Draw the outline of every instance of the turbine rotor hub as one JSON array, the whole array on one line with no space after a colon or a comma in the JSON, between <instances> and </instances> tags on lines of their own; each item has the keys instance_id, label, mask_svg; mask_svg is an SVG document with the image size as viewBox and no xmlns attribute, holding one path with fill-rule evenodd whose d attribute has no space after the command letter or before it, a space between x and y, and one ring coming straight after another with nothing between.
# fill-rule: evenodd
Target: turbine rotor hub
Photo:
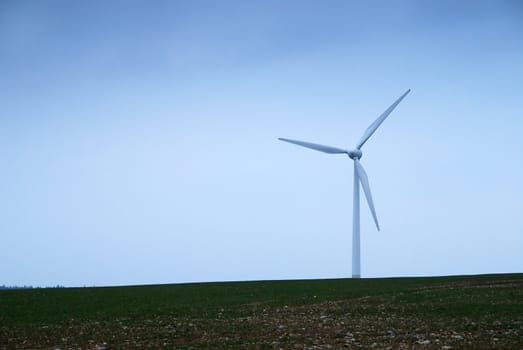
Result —
<instances>
[{"instance_id":1,"label":"turbine rotor hub","mask_svg":"<svg viewBox=\"0 0 523 350\"><path fill-rule=\"evenodd\" d=\"M362 156L362 151L358 149L348 150L348 156L352 159L360 159Z\"/></svg>"}]
</instances>

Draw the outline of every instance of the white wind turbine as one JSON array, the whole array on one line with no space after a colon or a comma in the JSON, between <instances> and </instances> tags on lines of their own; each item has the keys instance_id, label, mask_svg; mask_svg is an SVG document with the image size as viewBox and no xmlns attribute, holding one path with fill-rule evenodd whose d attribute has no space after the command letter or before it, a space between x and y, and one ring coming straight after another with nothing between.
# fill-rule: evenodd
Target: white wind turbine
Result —
<instances>
[{"instance_id":1,"label":"white wind turbine","mask_svg":"<svg viewBox=\"0 0 523 350\"><path fill-rule=\"evenodd\" d=\"M364 192L371 212L378 231L380 230L376 214L369 184L367 175L359 160L362 156L361 148L394 109L410 91L410 88L400 97L367 128L360 140L356 145L354 149L349 150L312 143L283 138L279 138L279 140L291 143L326 153L331 154L347 154L354 162L353 217L352 258L352 278L360 278L361 274L360 269L360 207L359 184L360 181Z\"/></svg>"}]
</instances>

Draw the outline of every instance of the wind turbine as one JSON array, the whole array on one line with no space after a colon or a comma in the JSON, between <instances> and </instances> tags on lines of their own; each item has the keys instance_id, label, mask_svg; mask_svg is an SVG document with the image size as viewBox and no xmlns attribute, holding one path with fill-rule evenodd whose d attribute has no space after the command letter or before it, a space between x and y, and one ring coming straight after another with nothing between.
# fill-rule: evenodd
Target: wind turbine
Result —
<instances>
[{"instance_id":1,"label":"wind turbine","mask_svg":"<svg viewBox=\"0 0 523 350\"><path fill-rule=\"evenodd\" d=\"M335 147L284 138L279 138L279 140L291 143L308 148L330 154L347 154L354 162L353 203L353 223L352 227L353 231L352 242L352 278L361 278L360 265L360 204L359 185L360 181L375 223L378 231L380 230L379 224L376 214L369 184L367 175L360 161L362 154L361 148L365 143L374 133L387 117L410 91L410 88L400 97L373 122L366 130L354 149L347 150Z\"/></svg>"}]
</instances>

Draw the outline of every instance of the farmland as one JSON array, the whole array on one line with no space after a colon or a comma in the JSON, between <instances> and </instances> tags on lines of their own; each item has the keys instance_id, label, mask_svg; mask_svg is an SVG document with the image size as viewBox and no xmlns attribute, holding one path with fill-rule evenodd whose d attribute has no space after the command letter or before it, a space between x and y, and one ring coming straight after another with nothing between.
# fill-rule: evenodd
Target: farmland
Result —
<instances>
[{"instance_id":1,"label":"farmland","mask_svg":"<svg viewBox=\"0 0 523 350\"><path fill-rule=\"evenodd\" d=\"M0 291L0 349L235 349L335 349L339 348L416 349L523 349L523 274L491 275L409 278L301 280L182 284L115 287L8 290Z\"/></svg>"}]
</instances>

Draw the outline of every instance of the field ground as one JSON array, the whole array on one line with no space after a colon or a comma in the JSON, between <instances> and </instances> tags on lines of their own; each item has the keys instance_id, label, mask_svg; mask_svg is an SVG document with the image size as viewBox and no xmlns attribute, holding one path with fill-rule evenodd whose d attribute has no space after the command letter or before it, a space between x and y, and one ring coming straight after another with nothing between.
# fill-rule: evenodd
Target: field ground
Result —
<instances>
[{"instance_id":1,"label":"field ground","mask_svg":"<svg viewBox=\"0 0 523 350\"><path fill-rule=\"evenodd\" d=\"M523 349L523 274L417 278L306 280L187 284L120 287L13 290L0 291L0 349L216 349L350 349L365 348L388 349Z\"/></svg>"}]
</instances>

